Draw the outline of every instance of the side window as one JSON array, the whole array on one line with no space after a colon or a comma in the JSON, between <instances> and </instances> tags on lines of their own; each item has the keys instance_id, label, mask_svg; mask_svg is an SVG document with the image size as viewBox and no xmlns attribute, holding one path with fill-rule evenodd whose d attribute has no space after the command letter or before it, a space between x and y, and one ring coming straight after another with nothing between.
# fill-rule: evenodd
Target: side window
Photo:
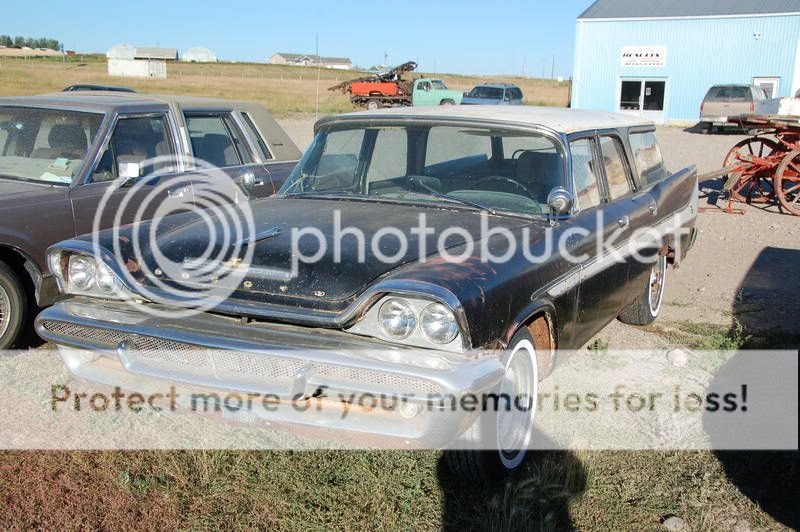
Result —
<instances>
[{"instance_id":1,"label":"side window","mask_svg":"<svg viewBox=\"0 0 800 532\"><path fill-rule=\"evenodd\" d=\"M265 140L258 130L250 115L246 112L242 112L241 115L244 123L252 139L254 140L262 158L265 161L273 159L273 157L269 149Z\"/></svg>"},{"instance_id":2,"label":"side window","mask_svg":"<svg viewBox=\"0 0 800 532\"><path fill-rule=\"evenodd\" d=\"M106 148L91 178L96 182L109 181L119 177L119 168L121 164L132 163L139 166L139 176L144 176L154 172L168 172L175 171L175 159L171 141L169 136L166 115L156 115L119 118Z\"/></svg>"},{"instance_id":3,"label":"side window","mask_svg":"<svg viewBox=\"0 0 800 532\"><path fill-rule=\"evenodd\" d=\"M418 89L421 90L427 91L431 89L430 83L428 82L420 82L418 85Z\"/></svg>"},{"instance_id":4,"label":"side window","mask_svg":"<svg viewBox=\"0 0 800 532\"><path fill-rule=\"evenodd\" d=\"M608 136L602 136L600 139L600 149L603 160L603 164L608 184L610 199L614 200L631 192L631 188L627 176L627 171L624 161L624 156L621 143L615 138Z\"/></svg>"},{"instance_id":5,"label":"side window","mask_svg":"<svg viewBox=\"0 0 800 532\"><path fill-rule=\"evenodd\" d=\"M634 156L640 182L642 187L647 187L666 177L667 172L662 159L662 155L655 135L652 131L647 133L641 133L631 134L629 138L632 151Z\"/></svg>"},{"instance_id":6,"label":"side window","mask_svg":"<svg viewBox=\"0 0 800 532\"><path fill-rule=\"evenodd\" d=\"M185 118L194 157L207 162L217 167L228 167L252 162L247 151L241 134L229 114L186 114Z\"/></svg>"},{"instance_id":7,"label":"side window","mask_svg":"<svg viewBox=\"0 0 800 532\"><path fill-rule=\"evenodd\" d=\"M380 181L405 176L406 172L408 147L406 130L402 128L383 128L378 131L367 174L367 182Z\"/></svg>"},{"instance_id":8,"label":"side window","mask_svg":"<svg viewBox=\"0 0 800 532\"><path fill-rule=\"evenodd\" d=\"M584 210L599 205L601 199L595 167L591 139L581 139L570 142L570 149L572 160L573 175L575 183L576 198L580 209Z\"/></svg>"}]
</instances>

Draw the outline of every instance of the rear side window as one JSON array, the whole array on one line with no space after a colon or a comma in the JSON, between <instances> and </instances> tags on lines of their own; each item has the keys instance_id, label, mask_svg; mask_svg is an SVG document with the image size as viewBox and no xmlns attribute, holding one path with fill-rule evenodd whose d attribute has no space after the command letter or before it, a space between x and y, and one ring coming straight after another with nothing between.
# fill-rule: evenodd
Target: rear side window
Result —
<instances>
[{"instance_id":1,"label":"rear side window","mask_svg":"<svg viewBox=\"0 0 800 532\"><path fill-rule=\"evenodd\" d=\"M627 175L621 143L614 137L604 136L600 138L600 145L601 153L609 190L610 198L613 200L628 194L631 190Z\"/></svg>"},{"instance_id":2,"label":"rear side window","mask_svg":"<svg viewBox=\"0 0 800 532\"><path fill-rule=\"evenodd\" d=\"M241 114L244 124L255 143L261 156L264 161L273 159L272 155L264 139L261 135L252 119L248 113L242 112Z\"/></svg>"},{"instance_id":3,"label":"rear side window","mask_svg":"<svg viewBox=\"0 0 800 532\"><path fill-rule=\"evenodd\" d=\"M640 182L642 187L646 187L655 183L666 177L667 172L663 162L662 155L655 135L652 131L647 133L641 133L631 134L629 138Z\"/></svg>"},{"instance_id":4,"label":"rear side window","mask_svg":"<svg viewBox=\"0 0 800 532\"><path fill-rule=\"evenodd\" d=\"M186 122L194 156L211 164L218 167L234 166L252 162L246 149L241 134L229 114L186 114Z\"/></svg>"},{"instance_id":5,"label":"rear side window","mask_svg":"<svg viewBox=\"0 0 800 532\"><path fill-rule=\"evenodd\" d=\"M591 139L581 139L570 142L570 147L577 200L579 208L583 210L599 205L601 199L593 157L592 144Z\"/></svg>"}]
</instances>

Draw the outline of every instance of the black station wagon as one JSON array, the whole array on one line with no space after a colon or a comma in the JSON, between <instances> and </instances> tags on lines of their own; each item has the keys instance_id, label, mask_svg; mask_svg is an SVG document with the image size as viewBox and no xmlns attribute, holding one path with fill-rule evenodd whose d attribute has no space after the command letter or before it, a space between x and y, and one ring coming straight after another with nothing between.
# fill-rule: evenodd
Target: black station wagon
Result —
<instances>
[{"instance_id":1,"label":"black station wagon","mask_svg":"<svg viewBox=\"0 0 800 532\"><path fill-rule=\"evenodd\" d=\"M665 169L651 123L630 116L587 111L529 107L474 106L391 110L348 114L319 120L311 145L276 197L250 202L252 230L235 253L228 242L213 242L208 220L199 213L178 214L159 221L64 241L49 250L49 261L63 291L72 296L43 312L36 321L39 335L57 344L70 370L88 380L138 390L161 381L180 386L268 394L288 408L261 417L277 419L288 427L321 428L325 434L397 441L403 446L445 446L475 430L494 439L488 447L446 453L455 472L476 479L514 470L521 466L533 437L533 410L486 417L425 407L441 398L490 393L536 394L538 385L560 361L559 355L581 347L615 317L632 324L652 323L660 311L668 264L678 263L694 241L698 185L694 166L671 174ZM395 410L346 417L290 410L287 403L300 400L342 403L355 394L401 395L404 400ZM217 250L219 259L203 259L219 272L237 272L226 284L221 275L195 282L190 265L208 249ZM214 286L226 289L208 296L214 303L191 312L185 294ZM156 235L138 251L118 243ZM237 220L220 215L216 222L221 230ZM171 272L161 262L177 265Z\"/></svg>"}]
</instances>

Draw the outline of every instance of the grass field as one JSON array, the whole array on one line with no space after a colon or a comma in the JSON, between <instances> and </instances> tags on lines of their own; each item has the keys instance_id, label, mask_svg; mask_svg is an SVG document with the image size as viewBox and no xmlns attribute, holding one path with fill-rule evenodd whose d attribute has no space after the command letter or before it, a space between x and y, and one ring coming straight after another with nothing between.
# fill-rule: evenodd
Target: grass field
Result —
<instances>
[{"instance_id":1,"label":"grass field","mask_svg":"<svg viewBox=\"0 0 800 532\"><path fill-rule=\"evenodd\" d=\"M243 99L262 103L278 116L304 112L316 112L317 72L314 68L293 67L258 64L239 64L229 63L203 64L171 63L167 65L168 78L164 80L147 80L107 76L106 61L93 57L82 61L75 59L65 62L52 58L25 59L2 57L0 61L0 96L25 95L57 91L70 84L83 83L99 83L129 86L141 92ZM568 102L569 84L552 81L528 78L493 77L489 78L439 74L451 88L467 90L484 81L503 81L517 84L523 91L527 103L539 105L566 106ZM347 96L337 92L329 92L326 88L362 73L324 70L319 71L319 110L322 115L350 111L354 109Z\"/></svg>"}]
</instances>

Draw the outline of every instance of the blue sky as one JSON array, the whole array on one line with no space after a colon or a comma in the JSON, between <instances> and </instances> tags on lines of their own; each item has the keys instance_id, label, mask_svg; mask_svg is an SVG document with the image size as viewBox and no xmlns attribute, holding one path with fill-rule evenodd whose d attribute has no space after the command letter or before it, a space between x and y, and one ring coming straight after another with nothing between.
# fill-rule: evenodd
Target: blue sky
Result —
<instances>
[{"instance_id":1,"label":"blue sky","mask_svg":"<svg viewBox=\"0 0 800 532\"><path fill-rule=\"evenodd\" d=\"M210 47L220 59L263 62L274 52L313 52L317 32L322 55L350 57L358 66L367 67L382 63L385 50L392 65L414 59L424 71L488 74L521 74L524 59L528 76L550 75L551 62L555 54L556 75L570 76L576 16L591 4L593 0L564 0L555 2L542 0L461 1L409 0L268 1L230 0L213 2L173 0L152 1L40 0L30 2L16 1L4 6L0 24L0 34L55 38L63 42L68 50L103 52L117 43L174 47L182 51L193 46Z\"/></svg>"}]
</instances>

